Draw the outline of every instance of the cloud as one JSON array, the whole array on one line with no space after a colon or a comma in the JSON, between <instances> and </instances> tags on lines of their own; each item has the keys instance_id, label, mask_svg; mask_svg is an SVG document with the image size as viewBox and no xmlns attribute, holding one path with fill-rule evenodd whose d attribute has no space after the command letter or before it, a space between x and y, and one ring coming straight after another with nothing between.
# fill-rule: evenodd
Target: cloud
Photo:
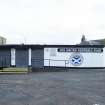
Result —
<instances>
[{"instance_id":1,"label":"cloud","mask_svg":"<svg viewBox=\"0 0 105 105\"><path fill-rule=\"evenodd\" d=\"M8 43L21 43L25 41L25 39L27 43L56 43L73 44L80 41L81 36L82 32L84 35L85 33L87 38L91 39L100 38L104 38L105 31L105 22L104 17L105 19L104 11L105 13L105 6L104 8L105 3L104 0L2 0L4 1L0 1L0 27L0 31L1 35L5 35L8 39Z\"/></svg>"}]
</instances>

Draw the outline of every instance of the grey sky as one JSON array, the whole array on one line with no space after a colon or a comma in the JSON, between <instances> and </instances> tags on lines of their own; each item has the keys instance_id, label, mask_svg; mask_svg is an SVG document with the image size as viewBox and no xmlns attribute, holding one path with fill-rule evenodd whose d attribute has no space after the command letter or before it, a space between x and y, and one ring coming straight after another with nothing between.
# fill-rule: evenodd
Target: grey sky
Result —
<instances>
[{"instance_id":1,"label":"grey sky","mask_svg":"<svg viewBox=\"0 0 105 105\"><path fill-rule=\"evenodd\" d=\"M105 0L0 0L0 35L6 37L9 44L12 43L22 43L49 44L74 44L79 42L82 34L85 34L88 40L93 39L104 38L105 36Z\"/></svg>"}]
</instances>

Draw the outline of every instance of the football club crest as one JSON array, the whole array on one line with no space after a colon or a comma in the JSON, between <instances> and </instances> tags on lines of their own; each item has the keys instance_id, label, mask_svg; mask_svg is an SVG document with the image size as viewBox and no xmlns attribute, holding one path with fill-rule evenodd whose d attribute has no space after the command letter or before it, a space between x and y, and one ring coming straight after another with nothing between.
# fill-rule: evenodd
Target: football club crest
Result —
<instances>
[{"instance_id":1,"label":"football club crest","mask_svg":"<svg viewBox=\"0 0 105 105\"><path fill-rule=\"evenodd\" d=\"M72 65L76 66L80 66L83 62L84 58L83 58L82 54L78 53L73 53L70 57L70 59L69 60Z\"/></svg>"}]
</instances>

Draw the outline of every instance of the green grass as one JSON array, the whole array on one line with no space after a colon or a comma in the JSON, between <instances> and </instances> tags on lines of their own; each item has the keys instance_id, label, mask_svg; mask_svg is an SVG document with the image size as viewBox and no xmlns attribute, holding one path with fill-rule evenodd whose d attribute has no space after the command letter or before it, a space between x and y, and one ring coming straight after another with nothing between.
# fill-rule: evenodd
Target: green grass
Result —
<instances>
[{"instance_id":1,"label":"green grass","mask_svg":"<svg viewBox=\"0 0 105 105\"><path fill-rule=\"evenodd\" d=\"M28 68L21 68L11 67L9 68L3 68L3 70L0 70L0 73L27 73L28 72Z\"/></svg>"},{"instance_id":2,"label":"green grass","mask_svg":"<svg viewBox=\"0 0 105 105\"><path fill-rule=\"evenodd\" d=\"M28 72L12 72L8 71L10 72L0 72L0 74L24 74Z\"/></svg>"}]
</instances>

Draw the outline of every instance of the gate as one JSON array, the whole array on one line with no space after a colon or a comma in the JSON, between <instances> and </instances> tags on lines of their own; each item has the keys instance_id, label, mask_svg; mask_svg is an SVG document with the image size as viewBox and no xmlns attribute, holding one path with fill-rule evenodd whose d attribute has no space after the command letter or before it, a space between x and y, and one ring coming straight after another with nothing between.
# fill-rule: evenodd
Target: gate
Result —
<instances>
[{"instance_id":1,"label":"gate","mask_svg":"<svg viewBox=\"0 0 105 105\"><path fill-rule=\"evenodd\" d=\"M31 61L32 65L32 69L33 73L35 71L40 71L44 66L44 50L42 49L32 49L32 57Z\"/></svg>"}]
</instances>

